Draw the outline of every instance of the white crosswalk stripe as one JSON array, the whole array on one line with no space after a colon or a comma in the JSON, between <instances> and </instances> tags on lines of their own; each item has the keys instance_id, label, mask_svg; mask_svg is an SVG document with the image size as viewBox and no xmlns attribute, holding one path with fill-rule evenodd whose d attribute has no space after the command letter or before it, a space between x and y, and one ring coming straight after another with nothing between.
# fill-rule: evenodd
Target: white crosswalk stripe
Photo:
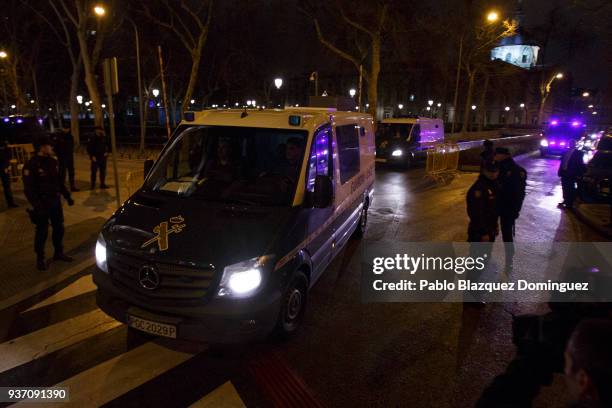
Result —
<instances>
[{"instance_id":1,"label":"white crosswalk stripe","mask_svg":"<svg viewBox=\"0 0 612 408\"><path fill-rule=\"evenodd\" d=\"M105 361L99 362L79 372L72 372L71 377L57 383L55 387L68 387L70 402L45 403L45 406L78 407L91 407L100 406L126 394L178 366L206 349L206 345L189 343L183 344L165 339L156 339L120 354L109 355ZM14 375L11 370L46 357L55 352L74 346L71 353L88 353L80 348L79 343L118 327L122 324L98 309L93 310L34 331L0 344L0 377ZM57 303L96 290L90 275L86 275L31 307L23 313L45 307L50 308L50 314ZM245 405L232 383L228 381L200 398L191 407L244 407ZM38 406L41 404L29 402L21 402L13 406ZM32 378L33 383L39 380ZM118 336L122 342L124 337Z\"/></svg>"}]
</instances>

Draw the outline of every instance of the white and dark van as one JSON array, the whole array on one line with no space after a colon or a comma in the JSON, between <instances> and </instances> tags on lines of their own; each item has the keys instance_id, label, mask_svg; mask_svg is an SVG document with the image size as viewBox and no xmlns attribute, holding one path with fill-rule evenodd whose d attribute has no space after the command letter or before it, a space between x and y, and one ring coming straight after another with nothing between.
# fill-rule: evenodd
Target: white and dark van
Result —
<instances>
[{"instance_id":1,"label":"white and dark van","mask_svg":"<svg viewBox=\"0 0 612 408\"><path fill-rule=\"evenodd\" d=\"M372 117L366 114L325 109L299 108L284 110L243 111L237 110L213 110L188 113L148 173L142 186L104 225L96 245L97 268L94 274L98 306L111 316L136 329L163 336L223 343L242 341L263 337L275 330L282 334L295 333L303 317L309 290L352 235L364 234L373 191L375 150Z\"/></svg>"},{"instance_id":2,"label":"white and dark van","mask_svg":"<svg viewBox=\"0 0 612 408\"><path fill-rule=\"evenodd\" d=\"M444 126L442 119L419 117L417 118L390 118L384 119L378 123L376 133L376 161L404 167L410 167L415 161L425 159L427 150L432 148L435 144L444 142Z\"/></svg>"}]
</instances>

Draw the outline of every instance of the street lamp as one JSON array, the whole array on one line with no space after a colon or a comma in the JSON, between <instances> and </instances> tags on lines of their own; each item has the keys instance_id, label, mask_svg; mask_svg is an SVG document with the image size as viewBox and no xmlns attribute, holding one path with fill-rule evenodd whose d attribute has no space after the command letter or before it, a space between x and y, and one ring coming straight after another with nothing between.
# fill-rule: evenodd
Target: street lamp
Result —
<instances>
[{"instance_id":1,"label":"street lamp","mask_svg":"<svg viewBox=\"0 0 612 408\"><path fill-rule=\"evenodd\" d=\"M400 103L399 105L398 103L398 109L401 110L403 109L404 105Z\"/></svg>"},{"instance_id":2,"label":"street lamp","mask_svg":"<svg viewBox=\"0 0 612 408\"><path fill-rule=\"evenodd\" d=\"M428 100L428 102L427 102L429 106L432 106L434 102L433 100Z\"/></svg>"},{"instance_id":3,"label":"street lamp","mask_svg":"<svg viewBox=\"0 0 612 408\"><path fill-rule=\"evenodd\" d=\"M356 94L356 90L353 88L352 87L349 91L349 95L352 97L354 97Z\"/></svg>"},{"instance_id":4,"label":"street lamp","mask_svg":"<svg viewBox=\"0 0 612 408\"><path fill-rule=\"evenodd\" d=\"M99 5L95 5L93 9L96 15L101 17L105 15L106 11L104 7L104 6L97 4Z\"/></svg>"},{"instance_id":5,"label":"street lamp","mask_svg":"<svg viewBox=\"0 0 612 408\"><path fill-rule=\"evenodd\" d=\"M437 103L437 106L438 108L442 106L442 104L441 103Z\"/></svg>"},{"instance_id":6,"label":"street lamp","mask_svg":"<svg viewBox=\"0 0 612 408\"><path fill-rule=\"evenodd\" d=\"M83 96L81 95L77 95L76 98L78 104L82 104L83 102Z\"/></svg>"},{"instance_id":7,"label":"street lamp","mask_svg":"<svg viewBox=\"0 0 612 408\"><path fill-rule=\"evenodd\" d=\"M471 105L471 109L474 110L476 110L477 106L475 105Z\"/></svg>"},{"instance_id":8,"label":"street lamp","mask_svg":"<svg viewBox=\"0 0 612 408\"><path fill-rule=\"evenodd\" d=\"M6 51L2 50L0 50L0 59L4 59L8 57L8 55Z\"/></svg>"},{"instance_id":9,"label":"street lamp","mask_svg":"<svg viewBox=\"0 0 612 408\"><path fill-rule=\"evenodd\" d=\"M586 91L582 93L582 96L586 98L590 96L590 93Z\"/></svg>"},{"instance_id":10,"label":"street lamp","mask_svg":"<svg viewBox=\"0 0 612 408\"><path fill-rule=\"evenodd\" d=\"M497 11L492 10L492 11L489 12L486 17L487 22L491 23L495 22L499 19L499 15Z\"/></svg>"},{"instance_id":11,"label":"street lamp","mask_svg":"<svg viewBox=\"0 0 612 408\"><path fill-rule=\"evenodd\" d=\"M591 109L595 106L591 104L587 106L589 107L587 108Z\"/></svg>"},{"instance_id":12,"label":"street lamp","mask_svg":"<svg viewBox=\"0 0 612 408\"><path fill-rule=\"evenodd\" d=\"M155 98L157 98L158 97L160 93L159 89L156 88L152 90L152 93Z\"/></svg>"},{"instance_id":13,"label":"street lamp","mask_svg":"<svg viewBox=\"0 0 612 408\"><path fill-rule=\"evenodd\" d=\"M510 107L508 106L507 106L503 109L506 111L510 111Z\"/></svg>"},{"instance_id":14,"label":"street lamp","mask_svg":"<svg viewBox=\"0 0 612 408\"><path fill-rule=\"evenodd\" d=\"M191 105L195 104L195 99L191 99L190 102L190 104L193 104Z\"/></svg>"},{"instance_id":15,"label":"street lamp","mask_svg":"<svg viewBox=\"0 0 612 408\"><path fill-rule=\"evenodd\" d=\"M555 76L556 79L562 79L563 77L563 73L557 73Z\"/></svg>"},{"instance_id":16,"label":"street lamp","mask_svg":"<svg viewBox=\"0 0 612 408\"><path fill-rule=\"evenodd\" d=\"M524 108L525 106L525 104L524 103L520 103L520 106L519 104L520 108Z\"/></svg>"},{"instance_id":17,"label":"street lamp","mask_svg":"<svg viewBox=\"0 0 612 408\"><path fill-rule=\"evenodd\" d=\"M280 78L276 78L275 80L274 78L274 83L275 87L279 90L282 86L283 84L283 80Z\"/></svg>"}]
</instances>

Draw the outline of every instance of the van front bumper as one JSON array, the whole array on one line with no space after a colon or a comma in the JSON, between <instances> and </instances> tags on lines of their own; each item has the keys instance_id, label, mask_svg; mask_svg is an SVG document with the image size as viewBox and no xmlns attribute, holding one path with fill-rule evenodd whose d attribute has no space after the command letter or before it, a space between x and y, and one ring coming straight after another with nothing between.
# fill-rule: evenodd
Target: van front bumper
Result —
<instances>
[{"instance_id":1,"label":"van front bumper","mask_svg":"<svg viewBox=\"0 0 612 408\"><path fill-rule=\"evenodd\" d=\"M256 296L250 299L211 299L201 305L195 306L163 306L153 305L136 298L127 290L114 284L110 276L96 268L93 275L95 283L98 287L96 298L98 307L110 316L119 321L126 323L129 315L159 323L170 324L176 327L176 338L188 340L222 344L231 343L242 343L264 338L274 329L280 309L281 293L274 293L266 292L266 296Z\"/></svg>"}]
</instances>

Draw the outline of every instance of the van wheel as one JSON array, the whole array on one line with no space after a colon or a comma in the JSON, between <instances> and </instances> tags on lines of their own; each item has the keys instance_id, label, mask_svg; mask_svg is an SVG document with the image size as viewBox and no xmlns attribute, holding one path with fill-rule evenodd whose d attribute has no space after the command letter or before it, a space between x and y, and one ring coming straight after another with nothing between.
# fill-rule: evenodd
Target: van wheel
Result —
<instances>
[{"instance_id":1,"label":"van wheel","mask_svg":"<svg viewBox=\"0 0 612 408\"><path fill-rule=\"evenodd\" d=\"M367 227L367 215L368 209L367 202L364 202L363 205L358 225L354 233L354 237L358 238L362 238L365 234Z\"/></svg>"},{"instance_id":2,"label":"van wheel","mask_svg":"<svg viewBox=\"0 0 612 408\"><path fill-rule=\"evenodd\" d=\"M275 334L281 338L287 338L295 334L301 325L305 311L307 301L308 281L303 272L297 271L293 277L283 296L279 315L275 331Z\"/></svg>"}]
</instances>

